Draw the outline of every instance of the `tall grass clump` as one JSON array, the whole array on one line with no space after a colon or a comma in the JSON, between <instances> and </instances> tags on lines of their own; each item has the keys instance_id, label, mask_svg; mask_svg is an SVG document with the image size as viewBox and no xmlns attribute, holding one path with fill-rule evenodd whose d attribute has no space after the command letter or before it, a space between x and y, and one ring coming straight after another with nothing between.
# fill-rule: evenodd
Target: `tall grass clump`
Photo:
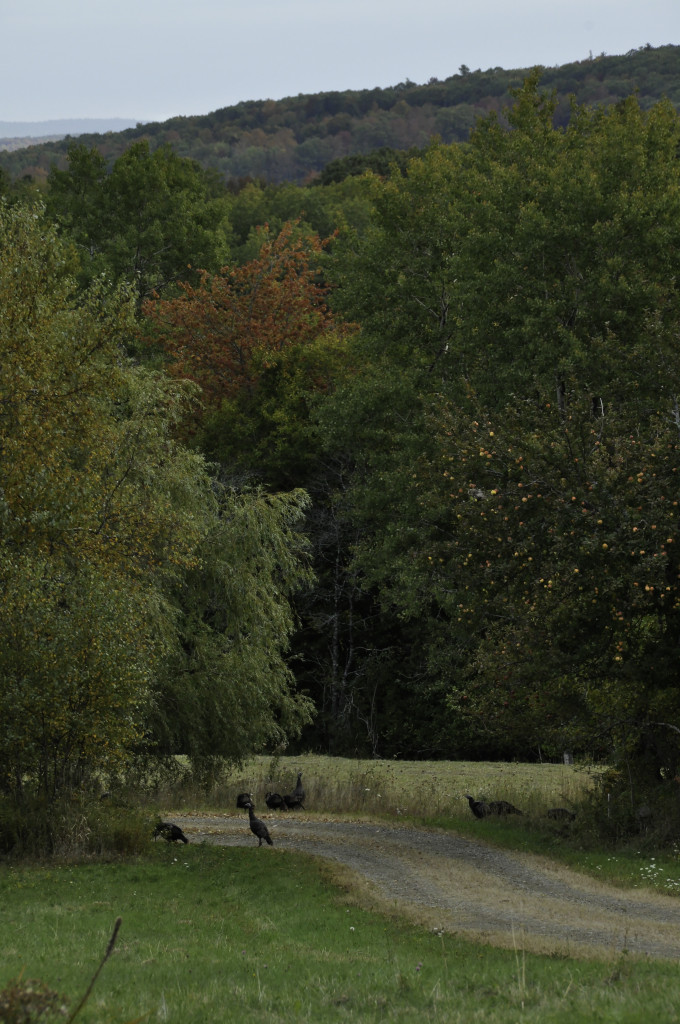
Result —
<instances>
[{"instance_id":1,"label":"tall grass clump","mask_svg":"<svg viewBox=\"0 0 680 1024\"><path fill-rule=\"evenodd\" d=\"M0 992L0 1021L4 1024L31 1024L39 1022L45 1024L59 1019L64 1020L68 1011L66 998L39 980L18 977L8 982Z\"/></svg>"}]
</instances>

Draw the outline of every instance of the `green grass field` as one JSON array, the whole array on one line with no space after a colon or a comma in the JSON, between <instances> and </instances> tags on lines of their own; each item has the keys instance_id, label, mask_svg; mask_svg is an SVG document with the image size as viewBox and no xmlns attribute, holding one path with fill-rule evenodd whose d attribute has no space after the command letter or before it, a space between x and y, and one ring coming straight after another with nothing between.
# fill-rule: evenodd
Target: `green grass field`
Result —
<instances>
[{"instance_id":1,"label":"green grass field","mask_svg":"<svg viewBox=\"0 0 680 1024\"><path fill-rule=\"evenodd\" d=\"M46 864L0 863L0 990L13 979L38 979L67 998L73 1011L101 960L117 917L123 918L116 945L77 1021L81 1024L120 1024L140 1020L204 1024L227 1021L314 1022L426 1021L497 1024L520 1022L615 1022L680 1021L677 964L617 955L607 962L527 953L518 934L515 950L507 951L419 928L361 906L340 868L283 849L219 848L192 844L177 848L150 841L141 856L105 861L74 859ZM293 758L257 758L231 774L206 796L188 785L152 791L144 800L147 817L190 809L234 810L235 793L248 789L262 808L265 790L289 791L302 770L309 814L422 822L470 833L508 847L546 852L609 881L676 892L680 889L680 866L674 854L650 859L647 853L582 850L539 826L547 806L576 804L593 782L594 773L564 765L357 761L308 756ZM526 812L523 819L478 822L469 812L463 793L510 800ZM36 1017L1 1017L0 1021L27 1021Z\"/></svg>"},{"instance_id":2,"label":"green grass field","mask_svg":"<svg viewBox=\"0 0 680 1024\"><path fill-rule=\"evenodd\" d=\"M4 867L0 869L0 988L14 977L38 978L77 1004L101 958L117 916L123 918L117 944L78 1020L86 1024L140 1020L203 1024L226 1021L297 1022L373 1021L548 1022L647 1022L651 1017L666 1022L678 1020L678 965L621 958L612 963L525 955L518 935L516 951L503 951L408 926L401 921L356 908L330 880L327 867L301 856L265 848L219 849L193 845L179 849L151 843L148 854L132 862Z\"/></svg>"}]
</instances>

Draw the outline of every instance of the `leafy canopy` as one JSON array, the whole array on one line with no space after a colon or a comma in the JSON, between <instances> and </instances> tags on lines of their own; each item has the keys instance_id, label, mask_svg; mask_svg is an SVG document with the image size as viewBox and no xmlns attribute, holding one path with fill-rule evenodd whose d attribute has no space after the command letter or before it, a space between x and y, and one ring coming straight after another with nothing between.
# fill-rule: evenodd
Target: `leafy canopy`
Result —
<instances>
[{"instance_id":1,"label":"leafy canopy","mask_svg":"<svg viewBox=\"0 0 680 1024\"><path fill-rule=\"evenodd\" d=\"M294 527L306 500L302 493L274 498L224 494L211 478L201 456L178 443L176 433L195 397L195 387L141 367L125 357L125 345L134 329L134 296L126 289L108 291L100 280L83 293L75 290L73 255L38 212L0 206L0 351L4 368L0 391L0 786L20 794L27 785L50 797L98 772L118 769L130 752L159 742L159 702L172 689L177 702L163 708L164 727L185 752L237 758L268 737L288 735L308 716L307 704L290 693L291 680L283 660L293 622L287 596L305 579L303 544ZM204 740L197 722L185 737L178 725L195 692L194 679L208 686L225 727Z\"/></svg>"},{"instance_id":2,"label":"leafy canopy","mask_svg":"<svg viewBox=\"0 0 680 1024\"><path fill-rule=\"evenodd\" d=\"M332 318L325 301L327 288L319 278L313 259L321 253L322 245L317 236L302 237L289 222L274 239L266 231L257 257L240 266L226 266L216 275L203 271L197 288L184 282L180 298L153 300L145 305L144 312L155 328L155 340L161 343L170 356L169 369L174 376L188 377L201 384L206 402L219 405L221 399L234 397L239 391L251 389L267 365L283 350L312 340L332 325Z\"/></svg>"},{"instance_id":3,"label":"leafy canopy","mask_svg":"<svg viewBox=\"0 0 680 1024\"><path fill-rule=\"evenodd\" d=\"M211 268L221 265L229 252L228 201L210 173L193 161L178 157L168 145L151 152L147 141L138 141L128 148L109 169L103 156L94 148L75 143L69 147L69 170L52 169L48 181L48 212L77 246L81 261L80 283L86 283L103 274L134 287L138 309L145 298L163 291L177 280L186 278L192 265Z\"/></svg>"},{"instance_id":4,"label":"leafy canopy","mask_svg":"<svg viewBox=\"0 0 680 1024\"><path fill-rule=\"evenodd\" d=\"M575 109L565 130L553 125L554 101L538 92L536 75L518 93L506 126L494 116L481 123L465 149L435 145L402 176L375 183L376 217L372 230L337 257L341 307L363 324L358 350L373 370L326 409L327 432L335 444L345 436L346 408L363 427L355 442L358 468L354 508L370 532L357 562L383 599L409 621L421 621L421 660L434 679L447 679L462 743L494 745L499 754L576 745L633 759L642 774L676 769L680 751L673 725L680 711L675 665L680 641L677 510L680 297L674 260L680 241L679 123L675 110L664 101L645 113L633 98L611 109Z\"/></svg>"}]
</instances>

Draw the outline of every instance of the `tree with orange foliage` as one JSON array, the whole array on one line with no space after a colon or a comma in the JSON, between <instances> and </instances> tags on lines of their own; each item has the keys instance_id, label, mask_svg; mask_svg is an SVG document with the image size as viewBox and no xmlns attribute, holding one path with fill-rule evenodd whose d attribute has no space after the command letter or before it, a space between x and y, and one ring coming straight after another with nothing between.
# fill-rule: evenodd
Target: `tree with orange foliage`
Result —
<instances>
[{"instance_id":1,"label":"tree with orange foliage","mask_svg":"<svg viewBox=\"0 0 680 1024\"><path fill-rule=\"evenodd\" d=\"M266 235L258 257L241 266L225 267L217 274L202 272L199 286L181 283L182 295L174 299L150 300L143 307L154 336L170 357L169 371L175 376L192 379L202 386L205 404L215 407L246 389L250 391L278 353L315 339L333 326L332 316L326 304L327 287L321 280L313 262L325 244L317 237L304 237L297 232L295 223L287 223L275 239Z\"/></svg>"}]
</instances>

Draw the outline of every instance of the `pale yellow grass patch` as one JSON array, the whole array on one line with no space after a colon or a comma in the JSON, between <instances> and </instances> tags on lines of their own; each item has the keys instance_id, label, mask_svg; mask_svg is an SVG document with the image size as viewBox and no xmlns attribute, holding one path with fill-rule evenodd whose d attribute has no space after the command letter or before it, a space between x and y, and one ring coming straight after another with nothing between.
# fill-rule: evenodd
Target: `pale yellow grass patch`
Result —
<instances>
[{"instance_id":1,"label":"pale yellow grass patch","mask_svg":"<svg viewBox=\"0 0 680 1024\"><path fill-rule=\"evenodd\" d=\"M267 791L291 792L299 770L307 794L305 804L307 810L325 813L386 814L391 817L433 815L469 815L465 793L487 800L505 799L529 814L542 814L550 807L575 805L592 785L599 769L571 765L548 763L537 764L490 762L414 761L352 759L306 754L296 757L257 757L247 762L243 769L232 772L227 780L224 797L227 804L231 795L243 790L253 793L260 806Z\"/></svg>"}]
</instances>

